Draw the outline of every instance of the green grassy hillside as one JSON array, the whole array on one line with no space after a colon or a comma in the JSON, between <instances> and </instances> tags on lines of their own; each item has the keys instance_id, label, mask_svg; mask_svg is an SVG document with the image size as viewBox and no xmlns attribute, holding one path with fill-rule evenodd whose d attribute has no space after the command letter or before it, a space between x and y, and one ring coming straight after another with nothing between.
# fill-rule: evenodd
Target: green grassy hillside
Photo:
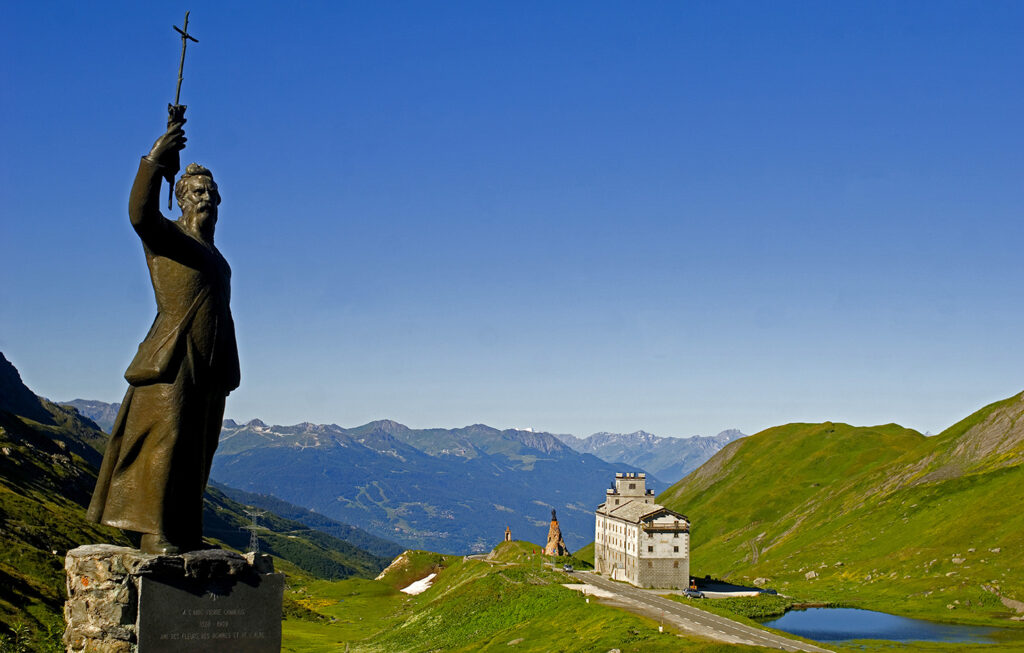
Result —
<instances>
[{"instance_id":1,"label":"green grassy hillside","mask_svg":"<svg viewBox=\"0 0 1024 653\"><path fill-rule=\"evenodd\" d=\"M1019 507L1024 499L1024 419L1024 399L1020 395L984 408L936 437L927 438L900 426L855 427L843 424L793 424L772 428L727 446L699 469L658 497L658 502L688 515L692 521L692 573L748 582L762 576L782 592L905 614L969 622L1016 624L1012 600L1024 600L1024 515Z\"/></svg>"},{"instance_id":2,"label":"green grassy hillside","mask_svg":"<svg viewBox=\"0 0 1024 653\"><path fill-rule=\"evenodd\" d=\"M525 541L514 540L500 543L486 556L487 561L496 562L536 565L540 562L546 562L560 566L568 563L578 570L593 569L592 559L582 558L575 554L564 556L544 556L543 551L543 546Z\"/></svg>"},{"instance_id":3,"label":"green grassy hillside","mask_svg":"<svg viewBox=\"0 0 1024 653\"><path fill-rule=\"evenodd\" d=\"M592 542L573 553L576 557L586 562L591 567L593 567L594 561L594 543Z\"/></svg>"},{"instance_id":4,"label":"green grassy hillside","mask_svg":"<svg viewBox=\"0 0 1024 653\"><path fill-rule=\"evenodd\" d=\"M346 651L368 653L372 652L483 651L585 652L618 649L624 653L755 651L749 647L732 647L697 639L683 639L669 633L657 633L658 623L593 601L588 603L578 592L560 586L574 579L543 565L542 557L528 554L529 543L506 543L499 554L510 561L490 562L418 551L405 552L377 581L356 580L296 583L286 594L308 612L284 622L284 652ZM398 590L431 573L437 574L430 589L415 597L404 594Z\"/></svg>"},{"instance_id":5,"label":"green grassy hillside","mask_svg":"<svg viewBox=\"0 0 1024 653\"><path fill-rule=\"evenodd\" d=\"M259 520L260 550L291 563L318 578L329 579L342 579L354 576L372 578L388 563L387 559L372 554L342 540L293 520L283 518L268 510ZM245 511L247 506L231 499L217 489L210 487L206 492L204 515L204 532L207 538L234 549L245 551L249 543L249 532L242 528L251 523Z\"/></svg>"},{"instance_id":6,"label":"green grassy hillside","mask_svg":"<svg viewBox=\"0 0 1024 653\"><path fill-rule=\"evenodd\" d=\"M394 589L399 590L432 573L438 573L461 559L457 556L441 554L425 551L410 551L404 552L396 558L377 576L376 580Z\"/></svg>"},{"instance_id":7,"label":"green grassy hillside","mask_svg":"<svg viewBox=\"0 0 1024 653\"><path fill-rule=\"evenodd\" d=\"M56 427L17 417L0 410L0 637L13 636L16 629L22 630L31 643L29 650L54 650L63 631L61 611L65 597L64 556L67 550L87 542L105 542L128 545L128 541L119 531L87 522L83 505L87 502L95 482L95 472L63 439L51 437Z\"/></svg>"}]
</instances>

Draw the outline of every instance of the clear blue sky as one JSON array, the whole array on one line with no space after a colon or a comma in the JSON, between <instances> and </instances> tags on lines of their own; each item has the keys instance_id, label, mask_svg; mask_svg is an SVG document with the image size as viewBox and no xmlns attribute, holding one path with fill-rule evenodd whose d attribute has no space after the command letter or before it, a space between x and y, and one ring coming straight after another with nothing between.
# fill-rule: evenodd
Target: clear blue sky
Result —
<instances>
[{"instance_id":1,"label":"clear blue sky","mask_svg":"<svg viewBox=\"0 0 1024 653\"><path fill-rule=\"evenodd\" d=\"M213 169L224 195L216 241L234 268L233 305L242 357L243 384L228 400L227 416L278 423L331 422L349 426L387 417L417 427L486 424L574 433L644 429L662 435L710 434L735 426L749 433L788 421L895 422L934 433L986 403L1024 389L1024 41L1024 2L807 2L632 3L452 2L205 3L194 6L182 99L189 107L187 162L197 160ZM172 29L190 6L176 3L17 3L5 5L0 114L5 131L0 159L0 347L35 391L60 401L77 397L119 401L126 386L122 374L155 314L140 243L129 226L125 202L138 161L162 130L174 90L180 45Z\"/></svg>"}]
</instances>

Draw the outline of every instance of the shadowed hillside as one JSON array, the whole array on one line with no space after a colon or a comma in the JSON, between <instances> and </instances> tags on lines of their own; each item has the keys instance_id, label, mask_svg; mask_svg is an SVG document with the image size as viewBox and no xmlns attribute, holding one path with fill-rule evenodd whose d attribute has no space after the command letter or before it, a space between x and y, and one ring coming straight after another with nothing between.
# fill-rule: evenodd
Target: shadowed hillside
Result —
<instances>
[{"instance_id":1,"label":"shadowed hillside","mask_svg":"<svg viewBox=\"0 0 1024 653\"><path fill-rule=\"evenodd\" d=\"M209 487L215 488L240 503L267 510L281 517L304 524L310 528L326 533L385 560L391 560L402 552L403 548L396 543L372 535L356 527L333 520L327 517L281 500L271 495L250 493L212 482Z\"/></svg>"},{"instance_id":2,"label":"shadowed hillside","mask_svg":"<svg viewBox=\"0 0 1024 653\"><path fill-rule=\"evenodd\" d=\"M107 438L92 421L81 416L74 408L56 405L33 394L22 382L16 369L0 354L0 500L0 639L17 633L28 640L28 650L39 651L54 649L64 628L61 615L65 595L64 558L67 550L83 544L103 542L131 546L130 540L120 531L85 521L85 511L96 481L96 473ZM283 567L321 579L340 579L354 576L373 577L387 564L388 559L373 555L348 543L299 523L268 513L261 519L261 549L286 561ZM250 522L243 506L212 487L207 494L203 516L206 538L244 551L250 535L241 528Z\"/></svg>"}]
</instances>

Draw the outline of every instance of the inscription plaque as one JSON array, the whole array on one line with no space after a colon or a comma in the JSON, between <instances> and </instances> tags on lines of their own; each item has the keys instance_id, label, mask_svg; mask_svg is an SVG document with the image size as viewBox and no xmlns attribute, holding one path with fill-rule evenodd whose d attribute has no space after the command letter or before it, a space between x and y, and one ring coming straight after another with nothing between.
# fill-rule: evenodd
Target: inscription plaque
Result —
<instances>
[{"instance_id":1,"label":"inscription plaque","mask_svg":"<svg viewBox=\"0 0 1024 653\"><path fill-rule=\"evenodd\" d=\"M266 574L256 577L221 583L178 581L171 583L144 577L139 580L138 653L168 653L186 651L190 653L223 653L227 651L242 653L279 653L281 645L281 622L284 574Z\"/></svg>"}]
</instances>

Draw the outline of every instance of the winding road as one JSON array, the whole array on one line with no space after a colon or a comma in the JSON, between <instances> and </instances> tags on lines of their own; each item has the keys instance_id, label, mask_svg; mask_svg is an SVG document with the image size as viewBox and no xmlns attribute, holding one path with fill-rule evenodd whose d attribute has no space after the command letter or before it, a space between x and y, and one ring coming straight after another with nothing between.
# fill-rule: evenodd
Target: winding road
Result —
<instances>
[{"instance_id":1,"label":"winding road","mask_svg":"<svg viewBox=\"0 0 1024 653\"><path fill-rule=\"evenodd\" d=\"M616 595L617 602L626 609L656 620L661 619L663 614L664 621L680 629L702 636L729 643L767 647L792 651L802 651L824 653L830 650L808 643L785 638L679 602L666 599L651 592L620 582L612 581L590 572L577 572L566 575L586 584L592 585Z\"/></svg>"}]
</instances>

